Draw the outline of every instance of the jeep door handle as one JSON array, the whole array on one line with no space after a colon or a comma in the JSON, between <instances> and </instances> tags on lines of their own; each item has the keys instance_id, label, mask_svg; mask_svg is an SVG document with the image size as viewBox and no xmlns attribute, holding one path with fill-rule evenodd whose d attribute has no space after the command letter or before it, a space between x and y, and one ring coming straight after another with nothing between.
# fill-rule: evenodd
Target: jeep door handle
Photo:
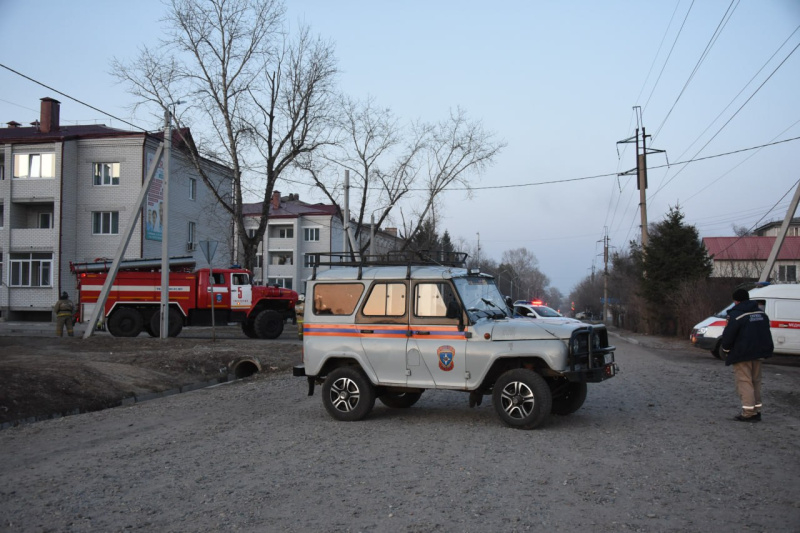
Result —
<instances>
[{"instance_id":1,"label":"jeep door handle","mask_svg":"<svg viewBox=\"0 0 800 533\"><path fill-rule=\"evenodd\" d=\"M369 334L375 333L374 332L374 330L360 330L360 333Z\"/></svg>"},{"instance_id":2,"label":"jeep door handle","mask_svg":"<svg viewBox=\"0 0 800 533\"><path fill-rule=\"evenodd\" d=\"M430 332L428 331L414 331L414 334L417 335L430 335Z\"/></svg>"}]
</instances>

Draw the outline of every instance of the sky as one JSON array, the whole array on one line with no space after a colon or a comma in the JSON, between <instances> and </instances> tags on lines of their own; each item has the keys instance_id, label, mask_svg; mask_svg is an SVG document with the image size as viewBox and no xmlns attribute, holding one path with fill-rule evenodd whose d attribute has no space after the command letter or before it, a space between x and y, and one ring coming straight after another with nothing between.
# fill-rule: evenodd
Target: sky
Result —
<instances>
[{"instance_id":1,"label":"sky","mask_svg":"<svg viewBox=\"0 0 800 533\"><path fill-rule=\"evenodd\" d=\"M649 148L666 151L648 155L649 175L646 208L649 223L661 221L677 205L703 237L734 235L733 225L749 228L784 219L800 175L800 4L797 0L527 1L469 1L289 0L286 19L295 27L302 22L335 46L339 69L338 88L356 99L373 98L403 120L440 121L459 107L507 144L489 169L471 179L474 191L452 190L441 198L439 229L499 262L504 251L525 247L536 256L539 268L565 296L586 276L603 272L603 243L607 235L610 252L625 252L640 235L639 192L633 175L619 175L636 167L634 145L617 143L634 136L638 125L647 129ZM141 45L155 45L163 34L164 5L159 0L119 1L93 0L0 0L0 87L0 124L14 120L26 125L38 118L39 99L48 96L61 100L61 123L100 123L131 130L126 121L151 131L158 127L146 113L132 114L133 99L109 73L111 59L134 60ZM278 184L278 189L312 202L325 200L298 183Z\"/></svg>"}]
</instances>

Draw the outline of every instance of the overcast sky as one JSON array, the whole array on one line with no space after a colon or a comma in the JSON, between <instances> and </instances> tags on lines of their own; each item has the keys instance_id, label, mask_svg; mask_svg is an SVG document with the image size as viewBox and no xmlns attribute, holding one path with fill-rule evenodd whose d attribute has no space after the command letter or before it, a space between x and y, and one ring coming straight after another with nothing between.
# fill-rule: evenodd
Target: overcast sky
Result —
<instances>
[{"instance_id":1,"label":"overcast sky","mask_svg":"<svg viewBox=\"0 0 800 533\"><path fill-rule=\"evenodd\" d=\"M703 236L733 235L732 225L749 227L784 218L800 173L800 140L800 125L800 4L797 0L529 1L363 1L293 0L287 3L290 22L301 21L335 44L342 89L356 99L371 96L405 120L439 121L458 105L508 144L494 164L476 181L471 199L462 191L448 192L441 206L443 228L474 246L480 233L481 252L499 260L504 250L526 247L536 255L540 268L565 295L591 271L602 272L602 240L607 231L612 251L623 250L640 235L639 196L633 176L616 176L636 166L633 147L616 143L634 135L637 122L633 107L640 106L650 145L667 153L649 155L648 220L661 221L671 206L679 205ZM93 0L0 0L1 64L98 109L152 131L156 126L146 115L132 116L128 108L133 99L109 74L111 58L133 59L140 45L157 43L165 7L157 0L121 1ZM51 96L62 102L61 123L98 122L130 130L129 126L0 67L0 124L14 120L27 125L38 118L40 97ZM321 201L310 188L286 183L277 186L285 194L298 192L302 200Z\"/></svg>"}]
</instances>

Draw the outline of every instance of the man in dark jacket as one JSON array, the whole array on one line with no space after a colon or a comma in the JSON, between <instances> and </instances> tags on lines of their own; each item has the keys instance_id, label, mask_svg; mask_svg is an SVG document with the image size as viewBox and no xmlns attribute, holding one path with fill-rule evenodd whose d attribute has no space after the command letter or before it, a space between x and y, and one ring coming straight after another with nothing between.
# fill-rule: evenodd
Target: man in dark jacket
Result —
<instances>
[{"instance_id":1,"label":"man in dark jacket","mask_svg":"<svg viewBox=\"0 0 800 533\"><path fill-rule=\"evenodd\" d=\"M757 422L761 420L761 360L771 356L774 348L768 316L759 307L757 302L749 300L749 293L741 288L733 292L734 306L728 311L727 324L723 331L721 346L726 356L726 365L733 365L736 382L736 388L742 403L742 412L734 419L745 422Z\"/></svg>"}]
</instances>

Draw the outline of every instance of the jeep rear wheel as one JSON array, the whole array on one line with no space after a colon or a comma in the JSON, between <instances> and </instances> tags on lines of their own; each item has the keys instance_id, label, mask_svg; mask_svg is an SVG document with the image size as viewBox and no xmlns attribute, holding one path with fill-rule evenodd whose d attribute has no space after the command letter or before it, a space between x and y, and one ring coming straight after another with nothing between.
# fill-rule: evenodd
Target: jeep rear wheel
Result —
<instances>
[{"instance_id":1,"label":"jeep rear wheel","mask_svg":"<svg viewBox=\"0 0 800 533\"><path fill-rule=\"evenodd\" d=\"M421 392L406 392L404 393L390 392L380 395L378 398L384 405L390 408L408 408L414 405L420 398L422 394Z\"/></svg>"},{"instance_id":2,"label":"jeep rear wheel","mask_svg":"<svg viewBox=\"0 0 800 533\"><path fill-rule=\"evenodd\" d=\"M258 337L264 339L274 339L280 336L284 327L282 315L273 310L264 310L259 312L254 321L254 330Z\"/></svg>"},{"instance_id":3,"label":"jeep rear wheel","mask_svg":"<svg viewBox=\"0 0 800 533\"><path fill-rule=\"evenodd\" d=\"M512 427L520 429L533 429L540 425L551 411L552 399L550 388L542 377L529 369L514 369L506 372L499 377L494 386L493 395L493 403L496 411L503 422Z\"/></svg>"},{"instance_id":4,"label":"jeep rear wheel","mask_svg":"<svg viewBox=\"0 0 800 533\"><path fill-rule=\"evenodd\" d=\"M358 369L351 367L340 367L331 372L326 378L322 388L323 392L323 403L326 409L333 418L342 421L355 421L363 419L372 410L375 400L375 391L373 386L366 376Z\"/></svg>"},{"instance_id":5,"label":"jeep rear wheel","mask_svg":"<svg viewBox=\"0 0 800 533\"><path fill-rule=\"evenodd\" d=\"M556 415L569 415L575 412L584 404L587 394L587 383L571 382L559 388L559 393L552 400L552 407L551 412Z\"/></svg>"}]
</instances>

